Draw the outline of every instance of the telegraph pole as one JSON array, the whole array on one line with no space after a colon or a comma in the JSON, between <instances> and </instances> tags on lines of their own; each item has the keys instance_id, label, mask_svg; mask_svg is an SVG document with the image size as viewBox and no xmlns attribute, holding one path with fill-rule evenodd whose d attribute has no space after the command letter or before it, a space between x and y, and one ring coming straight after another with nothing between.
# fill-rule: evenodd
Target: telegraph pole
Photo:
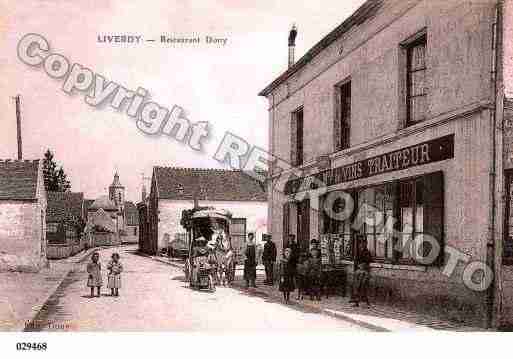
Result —
<instances>
[{"instance_id":1,"label":"telegraph pole","mask_svg":"<svg viewBox=\"0 0 513 359\"><path fill-rule=\"evenodd\" d=\"M16 95L14 98L15 100L16 110L17 130L17 136L18 156L18 160L22 160L22 140L21 119L20 99L20 95Z\"/></svg>"}]
</instances>

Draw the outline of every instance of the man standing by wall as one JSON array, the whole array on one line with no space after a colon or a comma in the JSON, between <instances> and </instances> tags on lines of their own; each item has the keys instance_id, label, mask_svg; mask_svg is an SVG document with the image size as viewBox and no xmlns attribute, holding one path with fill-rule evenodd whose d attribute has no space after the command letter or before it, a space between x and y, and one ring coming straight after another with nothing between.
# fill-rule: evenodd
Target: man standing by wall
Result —
<instances>
[{"instance_id":1,"label":"man standing by wall","mask_svg":"<svg viewBox=\"0 0 513 359\"><path fill-rule=\"evenodd\" d=\"M246 282L246 289L250 286L257 288L255 283L256 279L256 248L254 240L254 234L249 232L248 237L248 241L247 246L245 251L244 272L244 278Z\"/></svg>"},{"instance_id":2,"label":"man standing by wall","mask_svg":"<svg viewBox=\"0 0 513 359\"><path fill-rule=\"evenodd\" d=\"M265 242L264 247L262 258L263 263L265 267L266 276L265 285L274 285L274 265L276 260L277 254L276 246L272 240L272 236L265 234L264 239Z\"/></svg>"}]
</instances>

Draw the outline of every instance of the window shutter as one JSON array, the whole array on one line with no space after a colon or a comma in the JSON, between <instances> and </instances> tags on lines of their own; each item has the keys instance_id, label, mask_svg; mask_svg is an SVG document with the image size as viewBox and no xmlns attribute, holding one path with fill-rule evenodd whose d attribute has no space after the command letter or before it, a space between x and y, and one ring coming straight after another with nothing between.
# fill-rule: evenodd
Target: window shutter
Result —
<instances>
[{"instance_id":1,"label":"window shutter","mask_svg":"<svg viewBox=\"0 0 513 359\"><path fill-rule=\"evenodd\" d=\"M290 156L291 154L290 161L293 167L297 164L297 122L296 118L294 114L292 114L291 118L290 127L290 131L291 135L290 140Z\"/></svg>"},{"instance_id":2,"label":"window shutter","mask_svg":"<svg viewBox=\"0 0 513 359\"><path fill-rule=\"evenodd\" d=\"M341 122L341 118L343 115L341 112L341 104L340 106L341 99L338 93L337 96L337 112L334 121L334 132L333 130L334 136L334 151L338 151L342 149L342 135ZM336 91L340 91L339 89Z\"/></svg>"},{"instance_id":3,"label":"window shutter","mask_svg":"<svg viewBox=\"0 0 513 359\"><path fill-rule=\"evenodd\" d=\"M440 246L440 252L437 259L433 264L439 265L443 264L444 242L444 189L443 172L436 172L423 177L423 196L425 216L424 221L424 233L431 235L437 240Z\"/></svg>"},{"instance_id":4,"label":"window shutter","mask_svg":"<svg viewBox=\"0 0 513 359\"><path fill-rule=\"evenodd\" d=\"M283 248L285 248L288 244L289 228L290 208L290 204L286 202L283 206L283 230L282 228Z\"/></svg>"}]
</instances>

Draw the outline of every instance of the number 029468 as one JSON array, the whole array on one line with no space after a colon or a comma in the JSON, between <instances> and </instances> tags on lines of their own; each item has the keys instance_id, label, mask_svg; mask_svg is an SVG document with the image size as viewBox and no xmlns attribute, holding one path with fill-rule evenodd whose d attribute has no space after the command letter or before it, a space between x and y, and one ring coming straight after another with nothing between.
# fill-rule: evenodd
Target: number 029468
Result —
<instances>
[{"instance_id":1,"label":"number 029468","mask_svg":"<svg viewBox=\"0 0 513 359\"><path fill-rule=\"evenodd\" d=\"M19 351L46 351L48 346L46 342L37 343L33 342L34 343L26 342L19 342L17 343L16 344L16 350Z\"/></svg>"}]
</instances>

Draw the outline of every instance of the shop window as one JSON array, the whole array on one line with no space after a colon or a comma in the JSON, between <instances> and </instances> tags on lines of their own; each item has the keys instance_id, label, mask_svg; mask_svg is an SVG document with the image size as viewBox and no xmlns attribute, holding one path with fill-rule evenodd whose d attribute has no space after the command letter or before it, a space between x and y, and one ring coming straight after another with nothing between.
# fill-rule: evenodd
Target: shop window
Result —
<instances>
[{"instance_id":1,"label":"shop window","mask_svg":"<svg viewBox=\"0 0 513 359\"><path fill-rule=\"evenodd\" d=\"M335 146L335 151L339 151L350 147L350 134L351 112L351 81L347 81L335 87L336 99L336 110L334 132L335 136L334 140Z\"/></svg>"},{"instance_id":2,"label":"shop window","mask_svg":"<svg viewBox=\"0 0 513 359\"><path fill-rule=\"evenodd\" d=\"M407 119L407 125L412 125L420 122L426 119L427 107L426 57L427 37L425 33L420 35L414 40L404 45L406 53L406 97Z\"/></svg>"},{"instance_id":3,"label":"shop window","mask_svg":"<svg viewBox=\"0 0 513 359\"><path fill-rule=\"evenodd\" d=\"M400 229L402 234L400 239L401 241L401 246L403 249L400 254L400 258L404 260L414 260L414 251L422 249L414 247L413 242L417 235L422 235L423 233L424 214L423 207L423 183L422 178L412 180L401 182L400 185Z\"/></svg>"},{"instance_id":4,"label":"shop window","mask_svg":"<svg viewBox=\"0 0 513 359\"><path fill-rule=\"evenodd\" d=\"M352 243L355 229L367 239L368 248L374 260L378 262L414 264L418 256L426 256L432 252L428 241L414 241L418 236L431 235L438 243L440 251L432 264L441 264L443 259L443 230L444 196L443 175L442 171L405 180L386 183L349 192L355 201L355 205L352 218L340 221L328 215L325 208L322 217L322 228L324 234L333 234L342 239L344 250L341 258L352 259ZM334 201L333 207L334 213L338 212L344 208L343 202Z\"/></svg>"},{"instance_id":5,"label":"shop window","mask_svg":"<svg viewBox=\"0 0 513 359\"><path fill-rule=\"evenodd\" d=\"M399 259L406 262L414 262L417 256L428 256L434 248L430 248L429 241L414 240L420 236L427 235L431 236L438 241L440 251L437 259L434 264L438 263L442 260L443 246L443 176L441 172L437 172L425 176L400 182L399 219L399 229L402 233L401 240L401 250L399 254Z\"/></svg>"},{"instance_id":6,"label":"shop window","mask_svg":"<svg viewBox=\"0 0 513 359\"><path fill-rule=\"evenodd\" d=\"M394 242L393 233L385 224L388 223L389 217L394 217L394 208L396 199L394 182L382 185L366 188L358 192L358 210L361 223L358 224L360 233L364 235L367 240L367 245L372 257L378 261L387 261L389 262L394 260L394 253L393 246Z\"/></svg>"},{"instance_id":7,"label":"shop window","mask_svg":"<svg viewBox=\"0 0 513 359\"><path fill-rule=\"evenodd\" d=\"M329 234L336 235L341 242L339 247L341 259L352 260L352 232L351 228L352 224L352 217L350 216L345 217L346 204L342 196L336 198L333 202L331 210L332 215L325 209L323 212L323 229L324 234Z\"/></svg>"},{"instance_id":8,"label":"shop window","mask_svg":"<svg viewBox=\"0 0 513 359\"><path fill-rule=\"evenodd\" d=\"M291 122L291 164L294 166L301 166L303 163L303 109L302 107L292 113Z\"/></svg>"},{"instance_id":9,"label":"shop window","mask_svg":"<svg viewBox=\"0 0 513 359\"><path fill-rule=\"evenodd\" d=\"M49 233L57 233L58 231L58 223L47 223L46 226L46 231Z\"/></svg>"}]
</instances>

